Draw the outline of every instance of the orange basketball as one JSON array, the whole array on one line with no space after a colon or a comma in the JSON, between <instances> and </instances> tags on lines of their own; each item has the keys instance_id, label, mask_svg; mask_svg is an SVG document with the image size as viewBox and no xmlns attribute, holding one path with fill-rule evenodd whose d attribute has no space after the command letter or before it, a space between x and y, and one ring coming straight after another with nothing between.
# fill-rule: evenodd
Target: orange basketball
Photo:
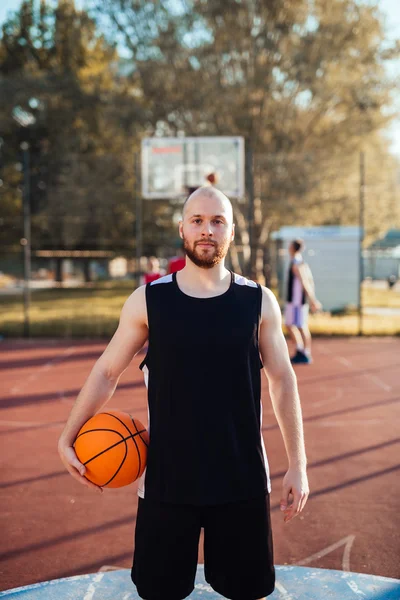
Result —
<instances>
[{"instance_id":1,"label":"orange basketball","mask_svg":"<svg viewBox=\"0 0 400 600\"><path fill-rule=\"evenodd\" d=\"M126 413L114 410L97 414L88 420L81 428L74 443L74 447L77 457L86 468L85 477L97 485L103 487L116 488L129 485L142 475L146 465L149 438L147 430L139 420Z\"/></svg>"}]
</instances>

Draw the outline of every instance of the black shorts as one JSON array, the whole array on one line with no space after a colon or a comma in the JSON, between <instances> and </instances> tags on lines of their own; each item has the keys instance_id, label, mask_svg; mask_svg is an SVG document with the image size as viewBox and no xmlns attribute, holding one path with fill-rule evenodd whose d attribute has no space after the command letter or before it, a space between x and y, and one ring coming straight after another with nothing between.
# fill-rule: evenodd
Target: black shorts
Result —
<instances>
[{"instance_id":1,"label":"black shorts","mask_svg":"<svg viewBox=\"0 0 400 600\"><path fill-rule=\"evenodd\" d=\"M183 600L194 590L197 565L200 530L204 527L204 559L205 579L216 592L232 600L255 600L271 594L274 589L275 579L269 497L268 493L262 497L245 501L205 507L159 503L140 498L136 523L134 556L131 576L140 597L146 600Z\"/></svg>"}]
</instances>

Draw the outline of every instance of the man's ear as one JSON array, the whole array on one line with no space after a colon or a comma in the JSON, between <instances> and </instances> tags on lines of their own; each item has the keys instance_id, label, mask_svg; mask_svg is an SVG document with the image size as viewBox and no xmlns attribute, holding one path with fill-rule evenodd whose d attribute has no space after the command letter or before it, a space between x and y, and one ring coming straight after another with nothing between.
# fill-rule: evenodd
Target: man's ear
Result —
<instances>
[{"instance_id":1,"label":"man's ear","mask_svg":"<svg viewBox=\"0 0 400 600\"><path fill-rule=\"evenodd\" d=\"M235 236L235 224L233 224L232 227L231 241L233 241Z\"/></svg>"},{"instance_id":2,"label":"man's ear","mask_svg":"<svg viewBox=\"0 0 400 600\"><path fill-rule=\"evenodd\" d=\"M180 219L178 227L179 231L179 236L180 236L182 240L183 238L183 221L181 220Z\"/></svg>"}]
</instances>

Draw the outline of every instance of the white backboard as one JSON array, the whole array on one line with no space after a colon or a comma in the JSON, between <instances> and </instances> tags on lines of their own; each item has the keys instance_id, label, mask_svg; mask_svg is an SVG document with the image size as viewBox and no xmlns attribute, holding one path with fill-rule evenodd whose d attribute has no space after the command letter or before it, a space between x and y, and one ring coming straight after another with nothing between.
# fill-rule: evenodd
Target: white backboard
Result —
<instances>
[{"instance_id":1,"label":"white backboard","mask_svg":"<svg viewBox=\"0 0 400 600\"><path fill-rule=\"evenodd\" d=\"M145 138L142 142L141 164L142 168L142 194L144 198L155 199L187 197L188 188L194 188L206 184L206 177L212 173L217 174L217 182L214 186L222 191L229 197L240 198L244 196L244 139L239 137L218 136L220 137L205 137Z\"/></svg>"}]
</instances>

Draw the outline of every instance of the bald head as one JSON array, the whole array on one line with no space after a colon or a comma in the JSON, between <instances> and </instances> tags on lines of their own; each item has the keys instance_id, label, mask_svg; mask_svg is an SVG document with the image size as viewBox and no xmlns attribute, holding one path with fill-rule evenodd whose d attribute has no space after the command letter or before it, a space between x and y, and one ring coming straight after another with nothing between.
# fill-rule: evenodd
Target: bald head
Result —
<instances>
[{"instance_id":1,"label":"bald head","mask_svg":"<svg viewBox=\"0 0 400 600\"><path fill-rule=\"evenodd\" d=\"M223 261L234 238L235 225L233 223L233 212L231 202L222 192L212 187L205 186L199 188L192 193L184 204L182 219L179 224L179 234L182 239L187 260L198 267L210 269Z\"/></svg>"},{"instance_id":2,"label":"bald head","mask_svg":"<svg viewBox=\"0 0 400 600\"><path fill-rule=\"evenodd\" d=\"M183 219L192 213L197 215L200 207L204 208L206 207L214 213L222 215L231 223L233 222L233 210L231 202L225 194L219 190L213 187L208 187L200 187L191 194L186 200L183 206L182 213Z\"/></svg>"}]
</instances>

